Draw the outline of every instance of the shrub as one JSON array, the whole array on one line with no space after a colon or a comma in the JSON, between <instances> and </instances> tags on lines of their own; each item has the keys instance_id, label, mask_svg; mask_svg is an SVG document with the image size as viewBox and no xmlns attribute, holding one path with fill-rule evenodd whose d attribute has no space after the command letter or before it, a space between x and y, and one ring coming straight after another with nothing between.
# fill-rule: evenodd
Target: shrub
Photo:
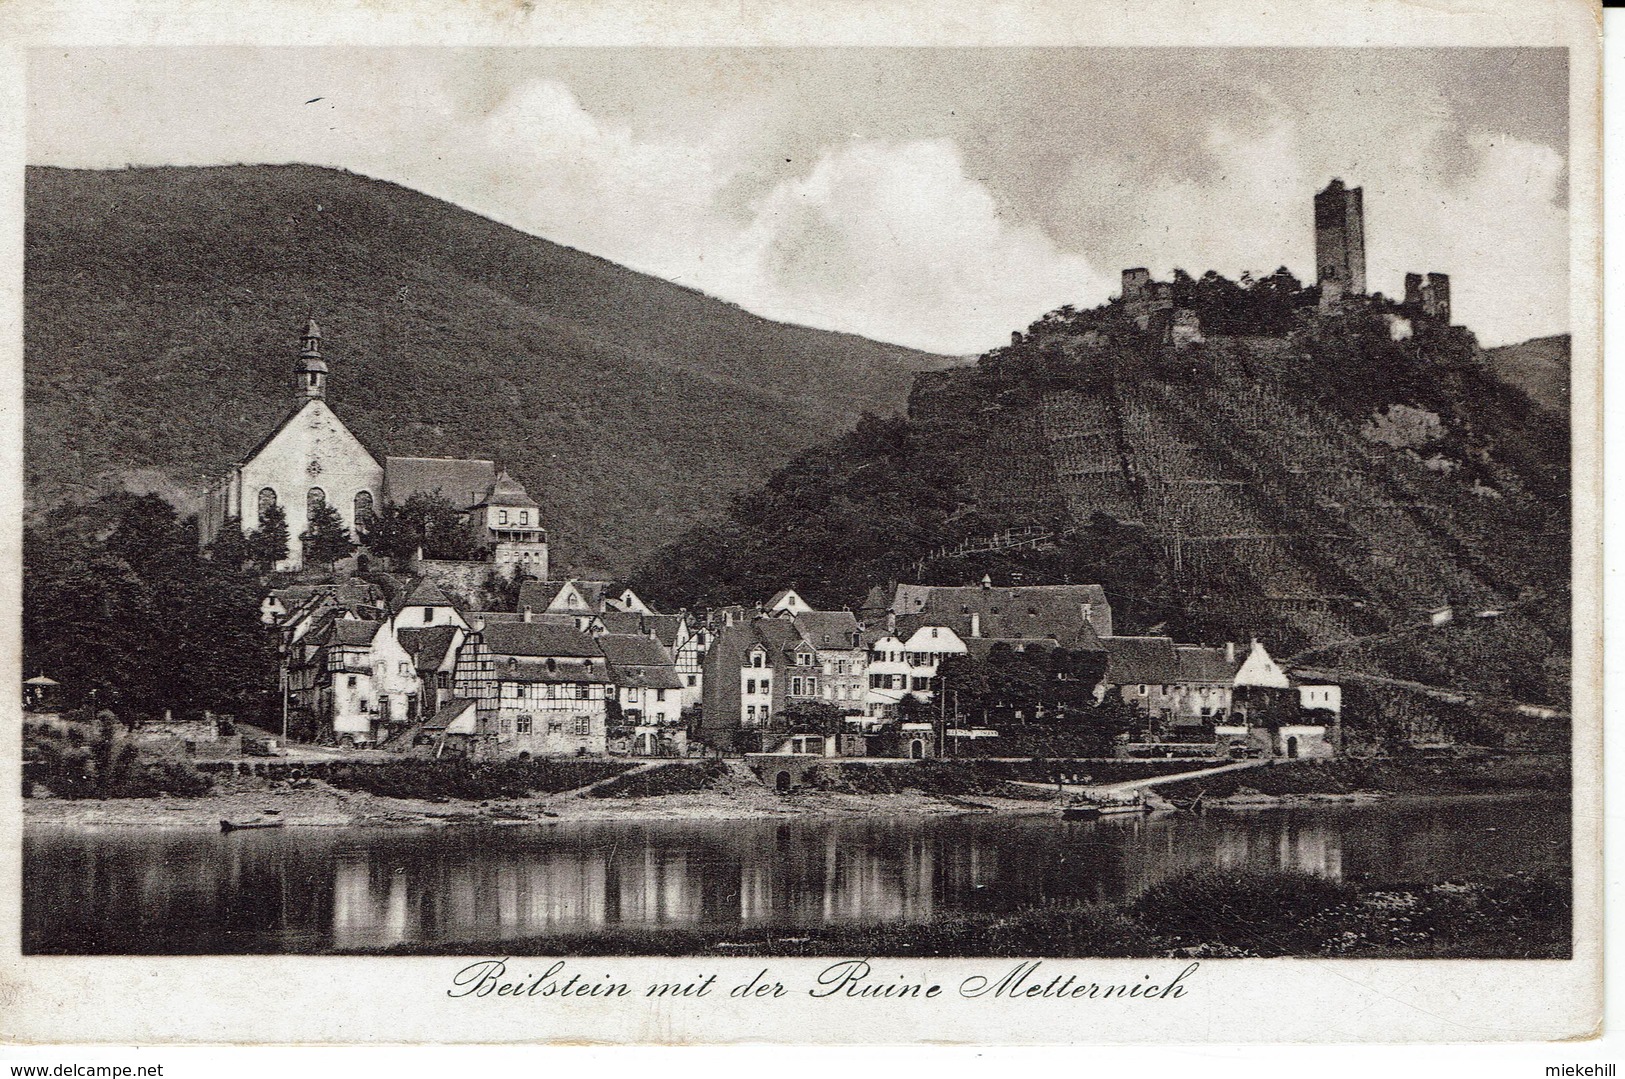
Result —
<instances>
[{"instance_id":1,"label":"shrub","mask_svg":"<svg viewBox=\"0 0 1625 1079\"><path fill-rule=\"evenodd\" d=\"M607 761L563 759L512 759L497 761L404 762L373 766L353 765L333 769L327 780L332 786L363 791L382 796L410 799L450 798L473 801L524 797L532 793L554 793L582 787L624 772L630 765Z\"/></svg>"},{"instance_id":2,"label":"shrub","mask_svg":"<svg viewBox=\"0 0 1625 1079\"><path fill-rule=\"evenodd\" d=\"M1299 954L1319 940L1304 940L1308 920L1349 901L1355 890L1343 882L1305 873L1251 870L1230 871L1202 870L1176 876L1151 887L1130 905L1130 910L1150 930L1188 939L1192 942L1243 946L1264 954Z\"/></svg>"},{"instance_id":3,"label":"shrub","mask_svg":"<svg viewBox=\"0 0 1625 1079\"><path fill-rule=\"evenodd\" d=\"M594 798L638 798L674 794L694 793L714 788L727 773L727 764L713 759L700 764L670 764L640 771L630 772L592 789L590 793Z\"/></svg>"}]
</instances>

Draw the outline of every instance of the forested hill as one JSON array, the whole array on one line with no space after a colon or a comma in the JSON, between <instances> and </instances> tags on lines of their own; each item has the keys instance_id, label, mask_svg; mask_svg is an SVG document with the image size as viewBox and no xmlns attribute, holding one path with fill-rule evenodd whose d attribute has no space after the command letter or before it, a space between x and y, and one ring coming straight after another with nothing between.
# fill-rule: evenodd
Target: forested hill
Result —
<instances>
[{"instance_id":1,"label":"forested hill","mask_svg":"<svg viewBox=\"0 0 1625 1079\"><path fill-rule=\"evenodd\" d=\"M1371 644L1335 652L1336 663L1447 686L1462 683L1527 701L1566 701L1569 645L1568 439L1566 427L1491 373L1471 333L1378 301L1339 317L1318 314L1314 292L1279 274L1244 287L1213 277L1176 279L1176 302L1199 313L1207 340L1177 349L1137 329L1116 302L1092 311L1058 310L971 367L919 376L907 420L865 421L851 434L805 454L711 525L649 562L639 592L667 603L749 602L792 580L812 603L858 605L868 587L897 579L962 584L991 572L996 581L1103 583L1126 633L1157 627L1189 642L1264 637L1278 655L1371 634ZM1448 601L1459 613L1451 628L1424 634L1391 631L1424 623L1429 609ZM1027 539L1028 549L986 549Z\"/></svg>"},{"instance_id":2,"label":"forested hill","mask_svg":"<svg viewBox=\"0 0 1625 1079\"><path fill-rule=\"evenodd\" d=\"M798 451L852 424L862 410L894 412L905 404L914 372L949 361L866 339L776 323L696 292L514 230L414 191L355 175L306 165L82 171L36 168L28 170L26 282L27 499L32 512L120 485L182 499L253 446L288 410L299 329L312 313L324 328L333 406L375 454L493 456L522 479L540 503L559 546L555 560L618 570L723 506L730 494L753 486Z\"/></svg>"}]
</instances>

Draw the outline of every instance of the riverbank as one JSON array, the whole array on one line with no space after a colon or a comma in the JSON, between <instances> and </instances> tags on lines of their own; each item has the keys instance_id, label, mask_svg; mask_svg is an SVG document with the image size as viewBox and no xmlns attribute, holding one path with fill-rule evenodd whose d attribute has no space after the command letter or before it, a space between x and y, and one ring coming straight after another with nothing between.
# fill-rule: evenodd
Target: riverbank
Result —
<instances>
[{"instance_id":1,"label":"riverbank","mask_svg":"<svg viewBox=\"0 0 1625 1079\"><path fill-rule=\"evenodd\" d=\"M81 799L32 798L24 801L24 823L83 826L133 826L219 829L220 821L279 820L289 827L389 827L538 824L567 821L760 819L880 814L1053 813L1051 801L976 794L933 794L910 790L885 793L808 790L779 794L754 781L733 777L706 789L641 797L595 797L587 790L476 802L401 798L336 788L320 781L289 784L248 777L224 779L213 793L197 798Z\"/></svg>"},{"instance_id":2,"label":"riverbank","mask_svg":"<svg viewBox=\"0 0 1625 1079\"><path fill-rule=\"evenodd\" d=\"M1157 794L1184 804L1201 797L1203 807L1224 810L1250 810L1375 801L1394 797L1489 796L1565 793L1571 789L1570 759L1567 754L1487 754L1449 758L1349 758L1268 763L1264 766L1160 784Z\"/></svg>"},{"instance_id":3,"label":"riverbank","mask_svg":"<svg viewBox=\"0 0 1625 1079\"><path fill-rule=\"evenodd\" d=\"M833 924L794 928L726 926L660 929L619 926L612 931L510 939L399 945L384 949L335 949L332 954L557 956L639 955L994 957L1100 958L1228 958L1261 957L1562 959L1572 956L1572 909L1570 880L1551 872L1503 874L1490 879L1415 883L1351 883L1299 873L1276 871L1228 872L1201 870L1172 878L1125 902L1046 905L1003 914L954 913L915 923Z\"/></svg>"},{"instance_id":4,"label":"riverbank","mask_svg":"<svg viewBox=\"0 0 1625 1079\"><path fill-rule=\"evenodd\" d=\"M76 799L36 797L23 800L26 823L95 826L219 827L220 821L279 820L292 827L386 827L514 824L586 820L715 820L899 814L1054 813L1056 804L1051 793L1012 785L1009 763L968 761L859 764L832 761L817 783L786 792L767 789L739 762L655 763L571 790L481 800L407 797L339 787L320 780L283 781L257 776L222 776L211 793L195 797ZM1568 757L1555 754L1454 759L1293 761L1161 784L1157 794L1222 810L1245 810L1408 797L1550 793L1568 790ZM1056 762L1051 767L1087 767L1077 762Z\"/></svg>"}]
</instances>

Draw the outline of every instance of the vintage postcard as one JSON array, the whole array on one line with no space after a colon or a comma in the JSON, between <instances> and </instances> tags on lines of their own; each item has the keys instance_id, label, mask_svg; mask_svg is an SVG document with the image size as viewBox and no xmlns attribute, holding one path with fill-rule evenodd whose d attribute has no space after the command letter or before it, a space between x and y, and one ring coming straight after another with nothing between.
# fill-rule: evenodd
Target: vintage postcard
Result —
<instances>
[{"instance_id":1,"label":"vintage postcard","mask_svg":"<svg viewBox=\"0 0 1625 1079\"><path fill-rule=\"evenodd\" d=\"M1023 1042L1551 1040L1590 1037L1601 1020L1598 11L1579 1L1266 5L1200 4L827 8L662 5L132 6L123 22L72 5L0 11L8 312L4 443L16 482L5 518L13 726L4 743L0 1037L16 1042Z\"/></svg>"}]
</instances>

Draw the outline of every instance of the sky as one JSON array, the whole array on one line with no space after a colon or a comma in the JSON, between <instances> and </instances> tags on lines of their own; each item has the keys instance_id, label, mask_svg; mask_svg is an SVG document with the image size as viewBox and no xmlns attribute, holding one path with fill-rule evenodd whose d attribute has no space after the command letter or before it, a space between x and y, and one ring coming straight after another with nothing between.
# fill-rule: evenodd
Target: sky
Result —
<instances>
[{"instance_id":1,"label":"sky","mask_svg":"<svg viewBox=\"0 0 1625 1079\"><path fill-rule=\"evenodd\" d=\"M36 50L29 59L29 163L81 168L299 162L338 167L409 186L526 231L698 289L769 317L954 355L980 353L1059 305L1094 306L1116 292L1122 267L1264 274L1283 264L1307 282L1314 278L1311 196L1334 176L1364 189L1369 289L1400 294L1406 271L1450 273L1456 318L1490 346L1568 330L1567 53L1552 49L186 49Z\"/></svg>"}]
</instances>

